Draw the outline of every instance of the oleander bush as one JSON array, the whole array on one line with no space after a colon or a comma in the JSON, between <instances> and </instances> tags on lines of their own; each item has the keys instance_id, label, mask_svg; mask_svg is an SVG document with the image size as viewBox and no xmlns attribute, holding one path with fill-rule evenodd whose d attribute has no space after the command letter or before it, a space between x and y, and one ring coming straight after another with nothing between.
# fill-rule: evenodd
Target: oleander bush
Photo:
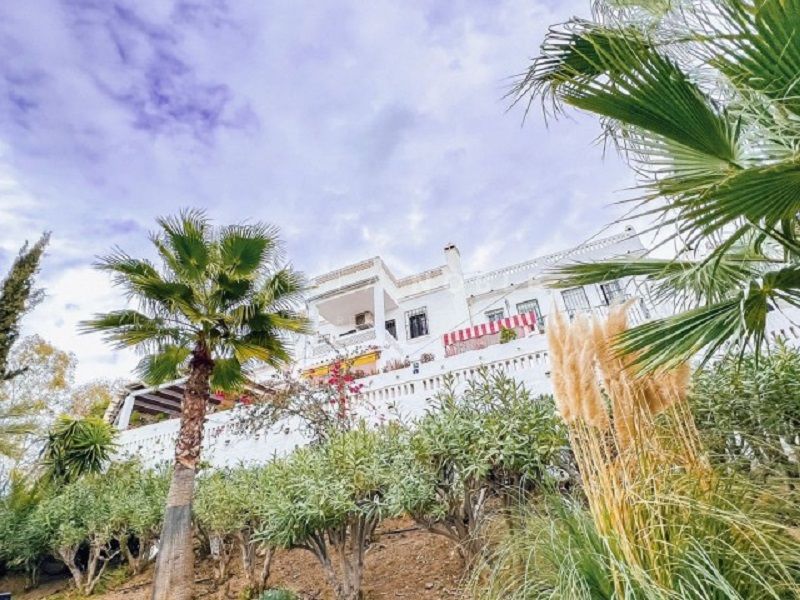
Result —
<instances>
[{"instance_id":1,"label":"oleander bush","mask_svg":"<svg viewBox=\"0 0 800 600\"><path fill-rule=\"evenodd\" d=\"M168 482L166 473L144 470L135 462L125 462L112 465L102 473L87 473L67 484L56 486L43 478L31 484L20 476L14 477L0 507L0 557L9 567L24 570L34 584L41 563L49 556L59 558L70 572L76 588L82 594L92 594L111 562L125 557L133 573L139 572L150 559L162 518Z\"/></svg>"},{"instance_id":2,"label":"oleander bush","mask_svg":"<svg viewBox=\"0 0 800 600\"><path fill-rule=\"evenodd\" d=\"M239 556L248 594L254 596L264 591L269 577L275 546L266 543L254 534L265 527L262 503L274 492L263 487L270 483L263 467L241 467L216 471L200 478L194 506L196 527L209 539L210 553L215 565L215 578L217 583L223 583L229 576L228 567L234 554Z\"/></svg>"},{"instance_id":3,"label":"oleander bush","mask_svg":"<svg viewBox=\"0 0 800 600\"><path fill-rule=\"evenodd\" d=\"M728 468L754 475L796 479L800 474L797 469L800 458L800 351L778 342L761 356L750 353L742 357L733 354L727 355L698 371L694 378L690 399L696 422L705 443L714 459Z\"/></svg>"},{"instance_id":4,"label":"oleander bush","mask_svg":"<svg viewBox=\"0 0 800 600\"><path fill-rule=\"evenodd\" d=\"M417 423L405 451L407 468L397 470L402 474L399 502L402 509L428 530L454 540L464 558L470 559L480 551L484 543L481 529L492 508L508 510L549 488L557 486L569 479L570 459L565 429L555 413L551 397L534 397L518 382L504 374L483 370L460 391L454 379L449 379L444 392L437 397L435 409Z\"/></svg>"},{"instance_id":5,"label":"oleander bush","mask_svg":"<svg viewBox=\"0 0 800 600\"><path fill-rule=\"evenodd\" d=\"M260 473L264 479L261 512L263 522L256 538L277 547L305 549L317 558L334 593L341 600L355 600L360 598L365 552L374 540L376 527L383 518L399 515L399 510L388 501L397 485L397 457L402 455L404 432L394 427L372 430L363 425L352 430L334 434L321 446L300 448L287 457L273 461Z\"/></svg>"}]
</instances>

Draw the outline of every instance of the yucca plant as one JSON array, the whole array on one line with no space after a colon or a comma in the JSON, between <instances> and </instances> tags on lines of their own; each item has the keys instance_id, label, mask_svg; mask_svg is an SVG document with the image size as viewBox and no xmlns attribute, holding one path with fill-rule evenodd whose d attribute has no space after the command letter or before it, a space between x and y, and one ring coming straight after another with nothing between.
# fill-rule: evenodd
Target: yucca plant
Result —
<instances>
[{"instance_id":1,"label":"yucca plant","mask_svg":"<svg viewBox=\"0 0 800 600\"><path fill-rule=\"evenodd\" d=\"M158 219L159 230L150 237L161 261L160 267L148 260L134 258L119 250L100 260L97 267L114 275L115 281L139 307L98 315L82 324L86 331L100 331L118 348L135 348L145 354L137 369L145 382L155 385L187 376L173 473L157 561L153 593L154 600L181 600L191 598L194 581L191 516L192 495L200 454L205 413L210 390L236 391L246 384L248 367L258 364L283 365L289 360L288 335L305 331L306 321L296 312L302 288L300 276L283 262L282 245L274 228L263 224L235 225L213 228L202 211L186 211L175 217Z\"/></svg>"},{"instance_id":2,"label":"yucca plant","mask_svg":"<svg viewBox=\"0 0 800 600\"><path fill-rule=\"evenodd\" d=\"M109 462L115 447L115 431L109 424L95 417L79 418L62 415L48 432L42 454L42 461L45 471L44 476L46 480L58 485L70 483L88 473L100 473Z\"/></svg>"},{"instance_id":3,"label":"yucca plant","mask_svg":"<svg viewBox=\"0 0 800 600\"><path fill-rule=\"evenodd\" d=\"M542 98L546 113L558 114L571 107L599 116L604 130L638 174L641 184L631 216L649 218L667 240L679 243L679 257L673 260L643 258L570 265L556 270L554 285L561 287L600 282L625 276L640 276L654 284L656 295L678 305L682 312L626 330L617 342L617 349L635 355L639 369L674 367L702 351L706 359L731 340L758 349L763 345L768 312L788 306L800 307L800 252L798 216L800 209L800 0L597 1L595 21L573 19L550 30L535 61L514 90L518 102Z\"/></svg>"}]
</instances>

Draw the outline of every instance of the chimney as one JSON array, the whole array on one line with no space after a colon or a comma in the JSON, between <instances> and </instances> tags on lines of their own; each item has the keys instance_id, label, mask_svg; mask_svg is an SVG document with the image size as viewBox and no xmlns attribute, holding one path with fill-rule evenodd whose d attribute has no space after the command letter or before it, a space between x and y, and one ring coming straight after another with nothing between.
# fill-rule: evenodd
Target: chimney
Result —
<instances>
[{"instance_id":1,"label":"chimney","mask_svg":"<svg viewBox=\"0 0 800 600\"><path fill-rule=\"evenodd\" d=\"M450 316L452 323L447 326L454 328L461 326L466 323L472 326L472 319L466 295L464 278L463 276L460 252L454 243L450 243L445 246L444 250L449 283L449 290L452 300L452 309Z\"/></svg>"},{"instance_id":2,"label":"chimney","mask_svg":"<svg viewBox=\"0 0 800 600\"><path fill-rule=\"evenodd\" d=\"M457 247L454 243L450 243L444 247L444 251L447 265L451 273L455 275L461 276L463 275L462 270L460 253Z\"/></svg>"}]
</instances>

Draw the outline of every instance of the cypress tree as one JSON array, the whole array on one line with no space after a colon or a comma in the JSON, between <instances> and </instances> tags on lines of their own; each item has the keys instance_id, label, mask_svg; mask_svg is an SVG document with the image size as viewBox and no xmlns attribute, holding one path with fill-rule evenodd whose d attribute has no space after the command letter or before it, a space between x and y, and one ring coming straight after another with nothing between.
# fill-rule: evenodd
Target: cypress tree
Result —
<instances>
[{"instance_id":1,"label":"cypress tree","mask_svg":"<svg viewBox=\"0 0 800 600\"><path fill-rule=\"evenodd\" d=\"M37 243L30 247L26 243L15 260L0 289L0 381L6 381L21 373L24 369L8 370L8 360L11 348L19 336L20 322L23 315L28 311L41 299L42 293L33 289L34 279L39 267L40 261L50 237L50 233L45 233Z\"/></svg>"}]
</instances>

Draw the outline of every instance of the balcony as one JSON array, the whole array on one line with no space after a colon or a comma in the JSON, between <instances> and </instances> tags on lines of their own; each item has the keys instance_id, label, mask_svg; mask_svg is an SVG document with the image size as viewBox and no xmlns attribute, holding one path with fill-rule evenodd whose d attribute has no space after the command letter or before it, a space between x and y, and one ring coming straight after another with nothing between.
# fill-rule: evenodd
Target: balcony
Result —
<instances>
[{"instance_id":1,"label":"balcony","mask_svg":"<svg viewBox=\"0 0 800 600\"><path fill-rule=\"evenodd\" d=\"M359 346L365 346L374 345L377 340L376 328L372 328L358 331L347 332L334 338L330 337L326 338L312 347L311 354L311 358L319 358L324 357L329 354L334 354L338 351L352 351L357 350Z\"/></svg>"}]
</instances>

